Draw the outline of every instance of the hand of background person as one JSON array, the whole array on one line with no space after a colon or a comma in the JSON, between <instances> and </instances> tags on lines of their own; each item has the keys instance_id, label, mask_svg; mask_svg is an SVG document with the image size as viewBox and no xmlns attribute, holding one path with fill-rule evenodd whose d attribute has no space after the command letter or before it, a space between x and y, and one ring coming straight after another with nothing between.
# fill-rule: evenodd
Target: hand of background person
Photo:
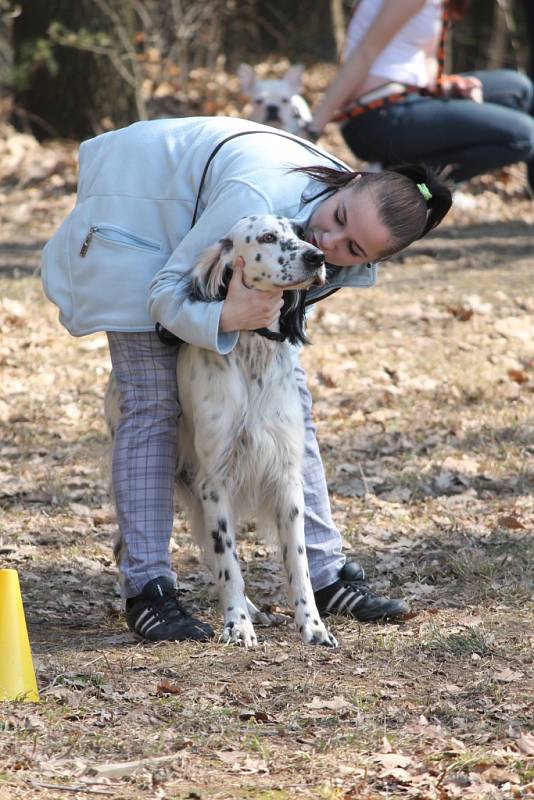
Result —
<instances>
[{"instance_id":1,"label":"hand of background person","mask_svg":"<svg viewBox=\"0 0 534 800\"><path fill-rule=\"evenodd\" d=\"M244 330L253 330L273 325L278 319L283 303L282 291L268 292L246 287L243 281L243 270L244 262L242 258L238 257L234 266L233 274L229 284L220 319L220 332L230 332Z\"/></svg>"},{"instance_id":2,"label":"hand of background person","mask_svg":"<svg viewBox=\"0 0 534 800\"><path fill-rule=\"evenodd\" d=\"M313 120L312 120L303 126L303 130L302 137L305 138L314 143L318 141L322 133L314 124Z\"/></svg>"},{"instance_id":3,"label":"hand of background person","mask_svg":"<svg viewBox=\"0 0 534 800\"><path fill-rule=\"evenodd\" d=\"M444 75L440 82L443 96L454 98L454 97L468 99L479 103L483 102L483 92L481 80L473 76L449 75Z\"/></svg>"}]
</instances>

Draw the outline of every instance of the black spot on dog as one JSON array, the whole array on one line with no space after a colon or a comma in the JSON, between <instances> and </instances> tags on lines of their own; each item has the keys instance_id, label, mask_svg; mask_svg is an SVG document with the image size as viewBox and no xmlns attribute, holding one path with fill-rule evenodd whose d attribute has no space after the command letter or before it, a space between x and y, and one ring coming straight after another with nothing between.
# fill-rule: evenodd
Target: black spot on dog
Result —
<instances>
[{"instance_id":1,"label":"black spot on dog","mask_svg":"<svg viewBox=\"0 0 534 800\"><path fill-rule=\"evenodd\" d=\"M303 629L303 626L299 626L298 631L300 633L302 633Z\"/></svg>"},{"instance_id":2,"label":"black spot on dog","mask_svg":"<svg viewBox=\"0 0 534 800\"><path fill-rule=\"evenodd\" d=\"M226 540L226 546L229 548L227 549L231 549L232 545L232 540L229 536Z\"/></svg>"},{"instance_id":3,"label":"black spot on dog","mask_svg":"<svg viewBox=\"0 0 534 800\"><path fill-rule=\"evenodd\" d=\"M259 386L260 390L263 389L263 381L261 377L258 377L257 381Z\"/></svg>"},{"instance_id":4,"label":"black spot on dog","mask_svg":"<svg viewBox=\"0 0 534 800\"><path fill-rule=\"evenodd\" d=\"M286 561L287 559L287 555L288 549L287 545L284 545L283 550L283 560Z\"/></svg>"},{"instance_id":5,"label":"black spot on dog","mask_svg":"<svg viewBox=\"0 0 534 800\"><path fill-rule=\"evenodd\" d=\"M310 617L310 613L308 612L306 612L305 615L306 618L309 618Z\"/></svg>"},{"instance_id":6,"label":"black spot on dog","mask_svg":"<svg viewBox=\"0 0 534 800\"><path fill-rule=\"evenodd\" d=\"M283 256L280 256L278 259L278 263L281 265L283 265L285 262L285 260Z\"/></svg>"},{"instance_id":7,"label":"black spot on dog","mask_svg":"<svg viewBox=\"0 0 534 800\"><path fill-rule=\"evenodd\" d=\"M319 624L319 620L318 619L314 619L313 622L316 626L317 625Z\"/></svg>"},{"instance_id":8,"label":"black spot on dog","mask_svg":"<svg viewBox=\"0 0 534 800\"><path fill-rule=\"evenodd\" d=\"M227 611L228 612L230 612L234 610L234 607L232 606L228 606Z\"/></svg>"},{"instance_id":9,"label":"black spot on dog","mask_svg":"<svg viewBox=\"0 0 534 800\"><path fill-rule=\"evenodd\" d=\"M301 597L300 602L303 605L307 605L306 599L302 598Z\"/></svg>"},{"instance_id":10,"label":"black spot on dog","mask_svg":"<svg viewBox=\"0 0 534 800\"><path fill-rule=\"evenodd\" d=\"M290 573L289 578L289 584L291 585L293 581L293 577L292 573Z\"/></svg>"},{"instance_id":11,"label":"black spot on dog","mask_svg":"<svg viewBox=\"0 0 534 800\"><path fill-rule=\"evenodd\" d=\"M227 520L224 518L220 518L218 521L218 529L224 533L228 532L227 531Z\"/></svg>"},{"instance_id":12,"label":"black spot on dog","mask_svg":"<svg viewBox=\"0 0 534 800\"><path fill-rule=\"evenodd\" d=\"M226 568L224 571L224 578L226 582L230 580L230 574L228 570Z\"/></svg>"},{"instance_id":13,"label":"black spot on dog","mask_svg":"<svg viewBox=\"0 0 534 800\"><path fill-rule=\"evenodd\" d=\"M232 621L229 621L231 622L226 623L225 627L231 630L234 626L236 624Z\"/></svg>"},{"instance_id":14,"label":"black spot on dog","mask_svg":"<svg viewBox=\"0 0 534 800\"><path fill-rule=\"evenodd\" d=\"M222 577L222 571L223 570L219 571L218 578L220 581Z\"/></svg>"},{"instance_id":15,"label":"black spot on dog","mask_svg":"<svg viewBox=\"0 0 534 800\"><path fill-rule=\"evenodd\" d=\"M253 280L253 282L260 282L260 277L254 277Z\"/></svg>"},{"instance_id":16,"label":"black spot on dog","mask_svg":"<svg viewBox=\"0 0 534 800\"><path fill-rule=\"evenodd\" d=\"M250 243L251 239L251 238L248 234L245 238L245 240L247 244Z\"/></svg>"},{"instance_id":17,"label":"black spot on dog","mask_svg":"<svg viewBox=\"0 0 534 800\"><path fill-rule=\"evenodd\" d=\"M224 543L221 535L218 530L216 531L212 531L211 533L214 543L214 552L218 554L223 554L225 549Z\"/></svg>"},{"instance_id":18,"label":"black spot on dog","mask_svg":"<svg viewBox=\"0 0 534 800\"><path fill-rule=\"evenodd\" d=\"M299 545L297 549L298 554L301 555L304 553L304 549L302 545Z\"/></svg>"},{"instance_id":19,"label":"black spot on dog","mask_svg":"<svg viewBox=\"0 0 534 800\"><path fill-rule=\"evenodd\" d=\"M255 257L256 262L257 262L261 261L262 255L261 257L261 253L257 253Z\"/></svg>"},{"instance_id":20,"label":"black spot on dog","mask_svg":"<svg viewBox=\"0 0 534 800\"><path fill-rule=\"evenodd\" d=\"M246 619L246 615L243 613L240 615L241 619Z\"/></svg>"},{"instance_id":21,"label":"black spot on dog","mask_svg":"<svg viewBox=\"0 0 534 800\"><path fill-rule=\"evenodd\" d=\"M220 498L218 493L214 490L211 490L209 496L211 501L215 503L218 503Z\"/></svg>"},{"instance_id":22,"label":"black spot on dog","mask_svg":"<svg viewBox=\"0 0 534 800\"><path fill-rule=\"evenodd\" d=\"M192 471L190 465L186 465L181 471L179 475L179 480L186 486L191 487L193 480L193 476Z\"/></svg>"},{"instance_id":23,"label":"black spot on dog","mask_svg":"<svg viewBox=\"0 0 534 800\"><path fill-rule=\"evenodd\" d=\"M290 510L289 514L289 518L292 523L295 520L299 513L299 511L298 507L294 506Z\"/></svg>"}]
</instances>

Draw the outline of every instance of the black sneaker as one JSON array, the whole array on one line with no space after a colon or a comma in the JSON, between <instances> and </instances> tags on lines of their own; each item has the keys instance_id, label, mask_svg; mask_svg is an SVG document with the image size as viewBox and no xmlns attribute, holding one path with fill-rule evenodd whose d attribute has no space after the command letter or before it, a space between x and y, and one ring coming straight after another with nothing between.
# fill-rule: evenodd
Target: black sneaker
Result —
<instances>
[{"instance_id":1,"label":"black sneaker","mask_svg":"<svg viewBox=\"0 0 534 800\"><path fill-rule=\"evenodd\" d=\"M329 586L315 592L315 598L319 612L323 615L334 614L346 616L364 622L378 621L402 616L409 612L409 605L403 600L386 598L375 595L365 583L365 570L356 562L347 562L339 573L340 579Z\"/></svg>"},{"instance_id":2,"label":"black sneaker","mask_svg":"<svg viewBox=\"0 0 534 800\"><path fill-rule=\"evenodd\" d=\"M197 620L188 613L177 601L175 588L172 580L166 577L158 577L148 582L144 587L141 594L126 600L126 618L129 629L141 639L154 642L161 641L204 640L212 637L214 633L210 626Z\"/></svg>"}]
</instances>

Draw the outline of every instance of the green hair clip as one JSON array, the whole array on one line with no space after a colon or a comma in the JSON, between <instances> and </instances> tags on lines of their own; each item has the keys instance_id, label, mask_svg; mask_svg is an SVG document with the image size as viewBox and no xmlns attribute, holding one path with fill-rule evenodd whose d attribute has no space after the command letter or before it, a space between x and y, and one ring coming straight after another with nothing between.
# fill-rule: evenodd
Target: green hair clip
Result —
<instances>
[{"instance_id":1,"label":"green hair clip","mask_svg":"<svg viewBox=\"0 0 534 800\"><path fill-rule=\"evenodd\" d=\"M430 200L432 198L432 194L425 183L416 183L417 187L425 200L426 201Z\"/></svg>"}]
</instances>

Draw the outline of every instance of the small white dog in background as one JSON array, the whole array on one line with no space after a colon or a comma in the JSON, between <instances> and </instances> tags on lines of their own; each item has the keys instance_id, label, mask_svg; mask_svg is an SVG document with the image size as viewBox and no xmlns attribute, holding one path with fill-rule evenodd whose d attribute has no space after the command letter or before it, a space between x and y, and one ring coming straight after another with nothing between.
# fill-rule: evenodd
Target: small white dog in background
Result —
<instances>
[{"instance_id":1,"label":"small white dog in background","mask_svg":"<svg viewBox=\"0 0 534 800\"><path fill-rule=\"evenodd\" d=\"M252 105L252 110L248 117L253 121L274 127L299 136L306 136L305 126L311 122L312 117L310 108L300 93L302 86L301 82L304 66L300 64L292 65L282 79L258 79L253 67L243 62L237 70L237 74L240 79L243 92L249 98Z\"/></svg>"}]
</instances>

